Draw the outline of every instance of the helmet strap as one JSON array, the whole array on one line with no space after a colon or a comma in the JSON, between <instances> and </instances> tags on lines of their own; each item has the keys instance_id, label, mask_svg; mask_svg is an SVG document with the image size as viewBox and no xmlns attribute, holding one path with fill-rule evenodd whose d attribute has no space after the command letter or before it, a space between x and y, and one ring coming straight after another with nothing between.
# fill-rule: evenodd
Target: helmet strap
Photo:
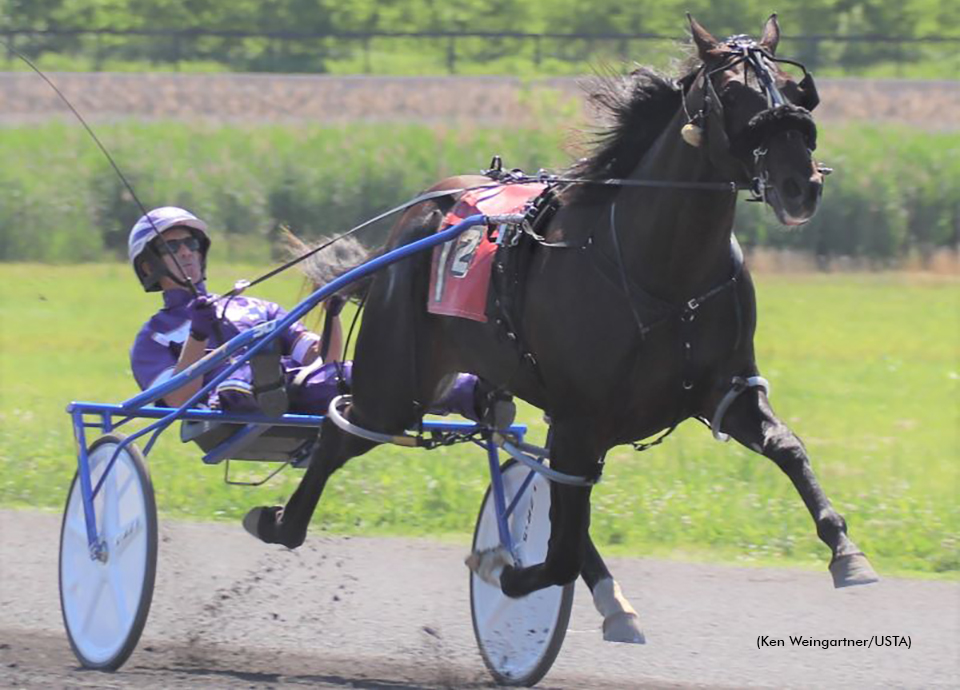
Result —
<instances>
[{"instance_id":1,"label":"helmet strap","mask_svg":"<svg viewBox=\"0 0 960 690\"><path fill-rule=\"evenodd\" d=\"M149 266L149 272L147 275L151 281L150 285L158 285L161 278L166 277L185 289L190 289L190 282L181 278L177 277L167 266L161 255L152 247L146 248L141 256L141 260Z\"/></svg>"},{"instance_id":2,"label":"helmet strap","mask_svg":"<svg viewBox=\"0 0 960 690\"><path fill-rule=\"evenodd\" d=\"M141 260L145 261L150 267L150 277L155 276L153 284L157 284L161 277L167 277L179 286L187 290L196 291L196 284L184 278L176 276L168 267L162 256L153 245L148 245L141 255ZM204 282L206 278L206 252L202 252L201 261L201 270L200 283Z\"/></svg>"}]
</instances>

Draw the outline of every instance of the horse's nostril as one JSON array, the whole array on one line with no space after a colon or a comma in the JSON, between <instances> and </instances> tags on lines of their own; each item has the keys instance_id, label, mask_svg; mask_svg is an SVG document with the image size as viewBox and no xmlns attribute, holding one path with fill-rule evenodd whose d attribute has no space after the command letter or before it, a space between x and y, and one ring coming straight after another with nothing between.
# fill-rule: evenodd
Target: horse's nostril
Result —
<instances>
[{"instance_id":1,"label":"horse's nostril","mask_svg":"<svg viewBox=\"0 0 960 690\"><path fill-rule=\"evenodd\" d=\"M783 184L783 191L785 196L793 198L801 196L802 190L795 180L789 179Z\"/></svg>"}]
</instances>

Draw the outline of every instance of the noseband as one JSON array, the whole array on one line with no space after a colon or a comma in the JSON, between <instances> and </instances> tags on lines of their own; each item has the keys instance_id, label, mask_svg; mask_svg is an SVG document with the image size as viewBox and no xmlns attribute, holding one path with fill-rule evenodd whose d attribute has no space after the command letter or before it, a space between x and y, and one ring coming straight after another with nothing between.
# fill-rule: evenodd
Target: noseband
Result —
<instances>
[{"instance_id":1,"label":"noseband","mask_svg":"<svg viewBox=\"0 0 960 690\"><path fill-rule=\"evenodd\" d=\"M817 144L817 129L810 112L802 107L790 104L785 104L761 112L752 118L743 132L733 139L731 143L731 151L736 155L744 156L757 151L775 132L791 129L798 131L804 138L807 148L811 151L815 151Z\"/></svg>"}]
</instances>

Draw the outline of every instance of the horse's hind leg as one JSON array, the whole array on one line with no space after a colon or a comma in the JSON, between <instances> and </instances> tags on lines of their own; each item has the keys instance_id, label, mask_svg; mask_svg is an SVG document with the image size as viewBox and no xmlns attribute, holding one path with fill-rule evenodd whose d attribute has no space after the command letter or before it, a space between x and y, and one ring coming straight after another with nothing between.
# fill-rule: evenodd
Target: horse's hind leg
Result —
<instances>
[{"instance_id":1,"label":"horse's hind leg","mask_svg":"<svg viewBox=\"0 0 960 690\"><path fill-rule=\"evenodd\" d=\"M550 509L551 532L545 562L520 568L508 565L502 569L499 580L502 591L508 596L516 598L553 585L565 585L573 581L580 575L587 549L590 512L590 488L551 482L550 489L551 502ZM551 467L563 473L580 476L598 471L600 454L586 439L586 435L575 425L562 426L555 422L551 444Z\"/></svg>"},{"instance_id":2,"label":"horse's hind leg","mask_svg":"<svg viewBox=\"0 0 960 690\"><path fill-rule=\"evenodd\" d=\"M743 393L730 408L722 424L722 430L747 447L773 460L792 481L815 522L818 536L832 551L830 569L836 588L871 583L880 580L866 558L847 534L847 526L843 517L835 510L823 491L813 471L805 448L800 440L773 412L763 391L755 388Z\"/></svg>"},{"instance_id":3,"label":"horse's hind leg","mask_svg":"<svg viewBox=\"0 0 960 690\"><path fill-rule=\"evenodd\" d=\"M618 583L613 577L588 534L585 556L581 576L591 591L595 607L603 617L603 636L605 641L644 644L645 639L637 612L623 594Z\"/></svg>"}]
</instances>

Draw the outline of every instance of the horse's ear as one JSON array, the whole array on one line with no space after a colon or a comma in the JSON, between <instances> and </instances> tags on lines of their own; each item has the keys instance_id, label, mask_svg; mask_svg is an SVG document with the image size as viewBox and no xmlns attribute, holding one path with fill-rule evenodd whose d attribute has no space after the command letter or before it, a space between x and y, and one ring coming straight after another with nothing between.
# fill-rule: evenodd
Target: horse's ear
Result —
<instances>
[{"instance_id":1,"label":"horse's ear","mask_svg":"<svg viewBox=\"0 0 960 690\"><path fill-rule=\"evenodd\" d=\"M687 17L690 24L691 35L697 47L700 59L705 62L712 58L717 57L717 50L720 43L694 19L690 13L687 13Z\"/></svg>"},{"instance_id":2,"label":"horse's ear","mask_svg":"<svg viewBox=\"0 0 960 690\"><path fill-rule=\"evenodd\" d=\"M760 42L760 46L772 55L775 55L778 45L780 37L780 28L777 19L777 14L775 13L770 16L766 22Z\"/></svg>"}]
</instances>

